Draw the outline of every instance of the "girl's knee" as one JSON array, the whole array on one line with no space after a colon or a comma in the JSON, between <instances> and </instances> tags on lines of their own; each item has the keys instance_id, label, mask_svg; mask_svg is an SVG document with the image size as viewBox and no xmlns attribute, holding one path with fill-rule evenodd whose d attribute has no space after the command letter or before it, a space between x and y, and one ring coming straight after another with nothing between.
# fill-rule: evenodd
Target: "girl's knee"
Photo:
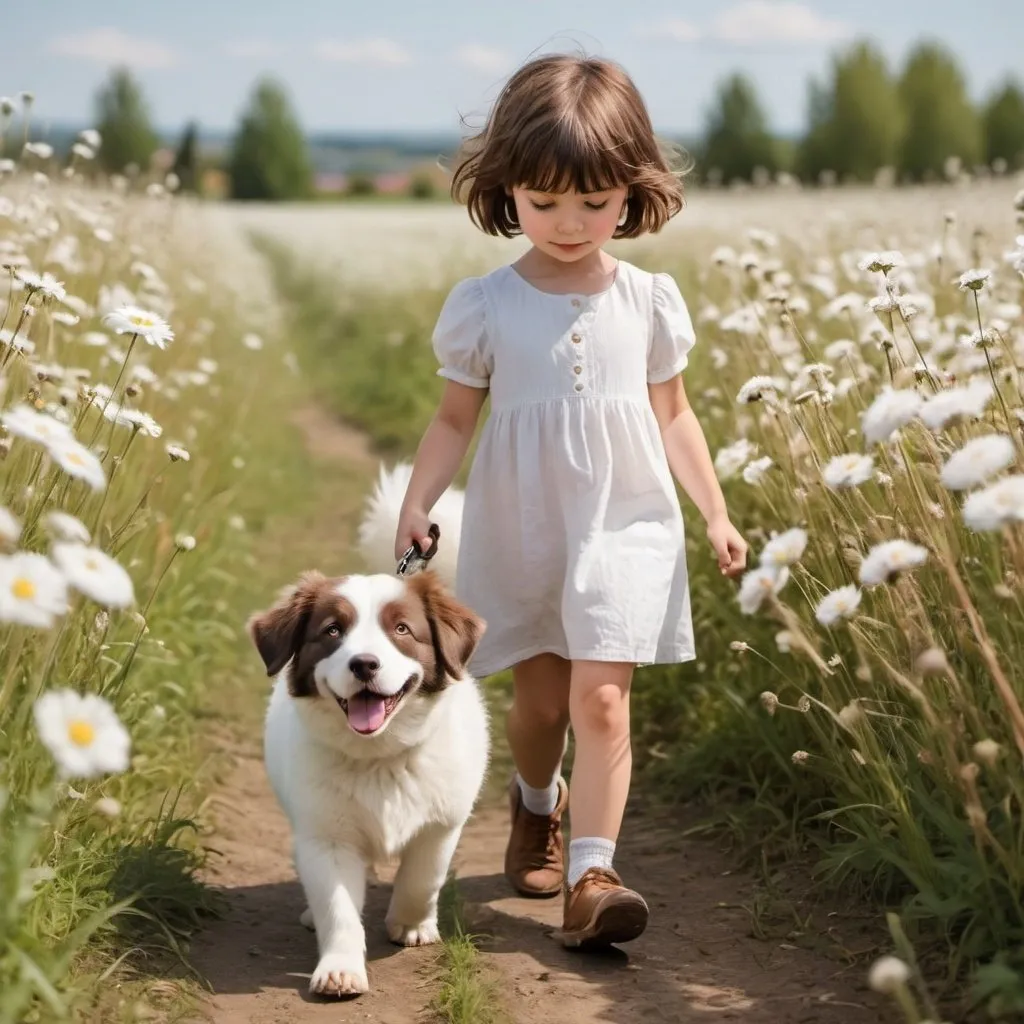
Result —
<instances>
[{"instance_id":1,"label":"girl's knee","mask_svg":"<svg viewBox=\"0 0 1024 1024\"><path fill-rule=\"evenodd\" d=\"M570 704L573 731L593 736L615 737L629 732L629 711L628 690L613 682L595 684L573 694Z\"/></svg>"}]
</instances>

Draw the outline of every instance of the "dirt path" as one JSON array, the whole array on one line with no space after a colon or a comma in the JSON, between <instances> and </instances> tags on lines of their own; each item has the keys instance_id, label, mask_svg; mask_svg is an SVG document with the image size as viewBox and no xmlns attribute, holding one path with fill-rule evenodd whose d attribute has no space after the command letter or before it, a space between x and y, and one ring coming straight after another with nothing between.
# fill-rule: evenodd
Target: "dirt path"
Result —
<instances>
[{"instance_id":1,"label":"dirt path","mask_svg":"<svg viewBox=\"0 0 1024 1024\"><path fill-rule=\"evenodd\" d=\"M673 821L656 828L636 811L626 821L617 858L619 869L645 893L653 912L647 933L622 950L599 956L565 952L547 934L560 920L560 901L529 901L513 897L501 873L508 814L496 793L504 780L495 778L464 834L455 865L467 917L512 1024L641 1024L648 1021L699 1022L718 1020L769 1024L858 1024L890 1019L864 986L864 966L848 967L822 951L845 948L827 916L819 931L800 936L781 931L771 939L754 937L753 911L760 898L753 878L733 871L730 859L708 840L684 838L685 822ZM206 877L227 895L228 913L194 941L191 958L213 989L207 1012L216 1024L268 1024L362 1022L410 1024L434 1020L430 1008L436 986L438 949L400 949L389 944L382 929L392 871L382 869L368 892L366 914L370 994L350 1003L312 1001L305 992L316 954L315 937L298 923L304 902L292 867L289 831L268 787L261 758L257 714L250 738L227 749L233 765L214 801L216 832L206 843L214 852ZM316 457L365 478L375 465L361 439L309 408L296 415ZM339 559L338 507L332 503L321 523L301 524L311 554L327 530L334 539L332 558ZM863 949L851 936L853 928L844 928L846 943ZM349 500L352 514L362 496L356 492Z\"/></svg>"}]
</instances>

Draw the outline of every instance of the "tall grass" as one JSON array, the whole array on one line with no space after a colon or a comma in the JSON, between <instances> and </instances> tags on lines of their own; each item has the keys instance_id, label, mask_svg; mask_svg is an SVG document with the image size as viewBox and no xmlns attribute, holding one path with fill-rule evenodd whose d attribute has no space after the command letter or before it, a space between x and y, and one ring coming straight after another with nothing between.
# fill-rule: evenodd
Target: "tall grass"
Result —
<instances>
[{"instance_id":1,"label":"tall grass","mask_svg":"<svg viewBox=\"0 0 1024 1024\"><path fill-rule=\"evenodd\" d=\"M268 392L287 402L289 377L263 308L246 297L261 291L234 257L230 239L205 232L200 217L160 185L89 184L76 169L88 159L85 143L64 172L45 147L20 151L0 164L0 637L0 1022L67 1019L96 1005L112 972L151 965L153 956L180 955L184 938L217 905L195 874L201 861L194 838L202 750L197 719L236 664L261 519L288 504L290 451ZM165 320L174 338L157 329ZM122 1013L112 1004L105 1020Z\"/></svg>"},{"instance_id":2,"label":"tall grass","mask_svg":"<svg viewBox=\"0 0 1024 1024\"><path fill-rule=\"evenodd\" d=\"M723 793L750 801L753 827L818 845L823 880L854 887L897 914L889 922L899 952L919 951L906 975L875 974L872 981L899 996L911 1020L931 1006L929 987L941 998L960 996L994 1018L1024 1011L1024 834L1020 826L1024 779L1024 679L1021 675L1024 487L1021 476L1024 340L1020 209L979 185L975 194L953 194L967 213L929 221L915 218L912 192L898 221L865 214L846 225L826 216L826 203L842 204L842 191L823 195L817 225L791 232L783 219L717 236L701 257L652 246L625 254L638 263L674 271L690 304L700 339L685 380L710 441L734 517L752 543L752 566L737 592L714 572L698 518L684 502L699 660L689 667L643 669L635 689L636 753L640 766L670 794ZM278 278L296 305L303 359L318 369L324 393L343 416L369 429L393 455L410 455L440 393L428 333L449 285L407 292L340 288L277 251ZM969 441L994 434L955 459Z\"/></svg>"}]
</instances>

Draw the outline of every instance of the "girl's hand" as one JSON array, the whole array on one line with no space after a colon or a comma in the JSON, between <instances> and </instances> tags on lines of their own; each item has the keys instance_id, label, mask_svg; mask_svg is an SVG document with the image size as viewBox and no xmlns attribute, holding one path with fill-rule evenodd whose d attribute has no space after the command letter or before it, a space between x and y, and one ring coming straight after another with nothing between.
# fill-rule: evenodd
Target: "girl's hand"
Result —
<instances>
[{"instance_id":1,"label":"girl's hand","mask_svg":"<svg viewBox=\"0 0 1024 1024\"><path fill-rule=\"evenodd\" d=\"M421 550L426 550L431 542L428 534L430 523L427 513L420 509L413 508L407 509L403 508L400 515L395 544L395 558L398 562L415 541L419 544Z\"/></svg>"},{"instance_id":2,"label":"girl's hand","mask_svg":"<svg viewBox=\"0 0 1024 1024\"><path fill-rule=\"evenodd\" d=\"M734 577L745 571L748 545L726 516L721 516L708 521L707 536L717 556L720 570L725 576Z\"/></svg>"}]
</instances>

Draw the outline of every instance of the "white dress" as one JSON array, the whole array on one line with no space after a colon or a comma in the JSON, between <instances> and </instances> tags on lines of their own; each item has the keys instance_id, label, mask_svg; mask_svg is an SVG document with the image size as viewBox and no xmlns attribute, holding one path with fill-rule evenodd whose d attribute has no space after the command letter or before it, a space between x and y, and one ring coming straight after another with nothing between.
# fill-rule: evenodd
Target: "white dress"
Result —
<instances>
[{"instance_id":1,"label":"white dress","mask_svg":"<svg viewBox=\"0 0 1024 1024\"><path fill-rule=\"evenodd\" d=\"M487 621L487 628L469 669L479 678L546 651L566 658L646 664L683 662L695 658L681 512L646 384L668 380L683 370L695 337L687 307L673 279L619 261L613 285L599 294L552 294L533 287L511 265L457 284L446 299L432 338L440 375L469 386L490 388L491 412L483 428L467 482L455 593Z\"/></svg>"}]
</instances>

